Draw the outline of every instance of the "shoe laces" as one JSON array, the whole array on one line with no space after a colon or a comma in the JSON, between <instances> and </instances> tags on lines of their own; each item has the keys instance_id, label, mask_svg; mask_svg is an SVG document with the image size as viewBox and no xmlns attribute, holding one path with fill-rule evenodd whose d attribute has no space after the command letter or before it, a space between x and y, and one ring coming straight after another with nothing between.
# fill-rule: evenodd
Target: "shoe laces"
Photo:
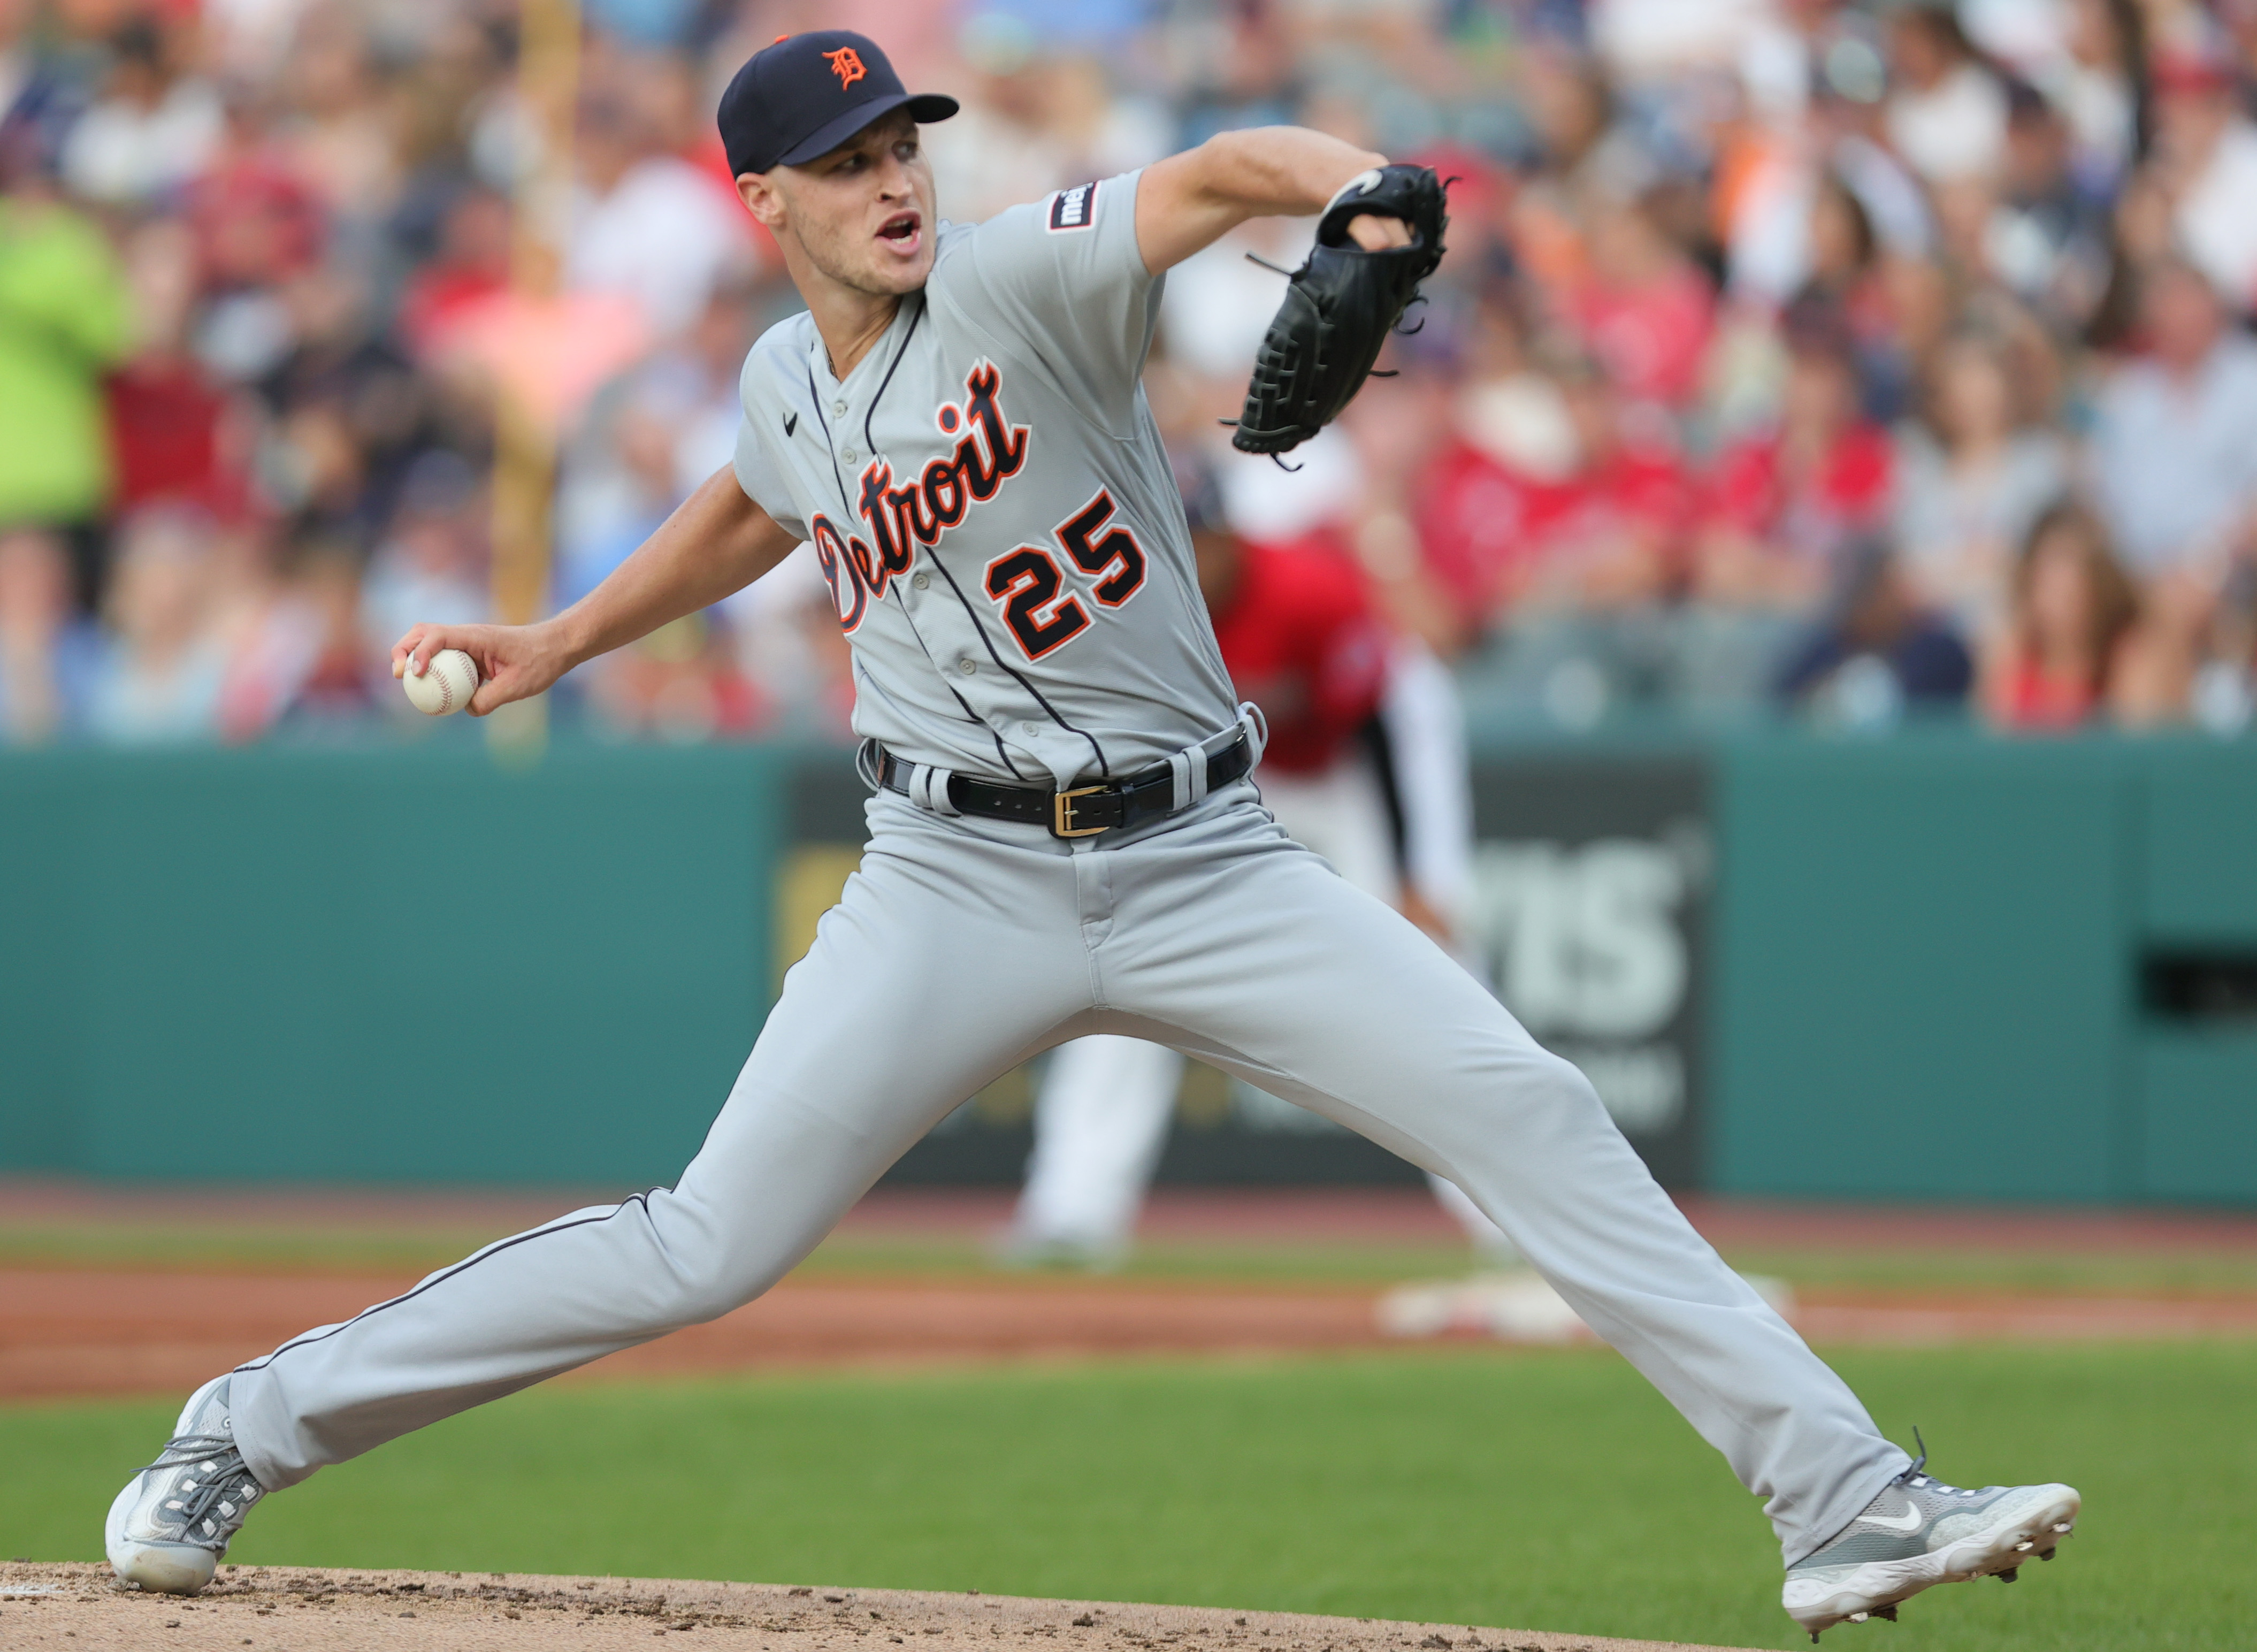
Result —
<instances>
[{"instance_id":1,"label":"shoe laces","mask_svg":"<svg viewBox=\"0 0 2257 1652\"><path fill-rule=\"evenodd\" d=\"M200 1480L182 1480L174 1490L183 1494L166 1500L165 1511L180 1521L188 1539L195 1542L198 1525L208 1526L202 1538L225 1541L242 1523L251 1504L264 1493L230 1436L218 1435L185 1435L169 1441L159 1460L138 1472L178 1470L205 1464L212 1465Z\"/></svg>"},{"instance_id":2,"label":"shoe laces","mask_svg":"<svg viewBox=\"0 0 2257 1652\"><path fill-rule=\"evenodd\" d=\"M1923 1471L1928 1456L1916 1424L1914 1430L1918 1453L1894 1482L1908 1490L1926 1490L1935 1495L1970 1498L1979 1495L1978 1491L1957 1487L1935 1479Z\"/></svg>"}]
</instances>

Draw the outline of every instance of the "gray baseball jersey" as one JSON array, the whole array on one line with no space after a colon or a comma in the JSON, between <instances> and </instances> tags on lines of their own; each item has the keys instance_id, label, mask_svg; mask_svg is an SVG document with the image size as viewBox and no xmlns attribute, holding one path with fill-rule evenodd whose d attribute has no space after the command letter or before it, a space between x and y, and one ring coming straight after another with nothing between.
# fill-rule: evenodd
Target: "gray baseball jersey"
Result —
<instances>
[{"instance_id":1,"label":"gray baseball jersey","mask_svg":"<svg viewBox=\"0 0 2257 1652\"><path fill-rule=\"evenodd\" d=\"M1158 309L1162 279L1147 273L1136 239L1134 173L1060 191L973 226L942 224L931 277L843 382L834 378L811 316L803 313L771 328L747 356L734 469L744 491L789 531L812 542L853 654L857 733L878 739L903 759L1007 783L1068 786L1081 777L1121 779L1229 726L1238 713L1199 594L1179 493L1139 381Z\"/></svg>"}]
</instances>

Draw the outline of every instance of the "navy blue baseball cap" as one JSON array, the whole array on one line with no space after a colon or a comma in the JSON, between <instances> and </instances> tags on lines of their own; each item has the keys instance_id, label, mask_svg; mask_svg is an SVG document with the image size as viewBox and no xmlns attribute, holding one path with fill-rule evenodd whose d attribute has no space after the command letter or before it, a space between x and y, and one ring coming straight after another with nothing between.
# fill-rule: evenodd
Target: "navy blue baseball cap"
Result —
<instances>
[{"instance_id":1,"label":"navy blue baseball cap","mask_svg":"<svg viewBox=\"0 0 2257 1652\"><path fill-rule=\"evenodd\" d=\"M946 119L959 111L958 100L938 94L909 95L883 52L867 36L833 29L784 37L754 56L738 71L721 97L716 119L732 174L765 173L776 166L803 164L833 150L895 109L905 108L920 124Z\"/></svg>"}]
</instances>

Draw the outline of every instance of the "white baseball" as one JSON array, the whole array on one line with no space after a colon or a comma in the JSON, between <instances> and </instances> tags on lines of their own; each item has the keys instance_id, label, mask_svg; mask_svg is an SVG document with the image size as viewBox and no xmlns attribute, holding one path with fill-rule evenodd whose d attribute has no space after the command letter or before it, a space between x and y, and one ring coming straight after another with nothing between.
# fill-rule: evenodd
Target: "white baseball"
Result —
<instances>
[{"instance_id":1,"label":"white baseball","mask_svg":"<svg viewBox=\"0 0 2257 1652\"><path fill-rule=\"evenodd\" d=\"M446 649L431 656L422 675L416 675L411 663L401 680L408 700L420 711L434 716L451 713L466 705L479 684L479 675L471 656L460 649Z\"/></svg>"}]
</instances>

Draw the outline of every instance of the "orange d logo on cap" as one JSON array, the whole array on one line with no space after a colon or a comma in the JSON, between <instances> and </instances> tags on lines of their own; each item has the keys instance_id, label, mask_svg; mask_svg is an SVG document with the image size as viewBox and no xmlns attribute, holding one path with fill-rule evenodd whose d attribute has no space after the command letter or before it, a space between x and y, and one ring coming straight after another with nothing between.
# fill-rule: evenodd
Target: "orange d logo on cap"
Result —
<instances>
[{"instance_id":1,"label":"orange d logo on cap","mask_svg":"<svg viewBox=\"0 0 2257 1652\"><path fill-rule=\"evenodd\" d=\"M865 76L865 67L857 50L850 46L822 54L838 77L842 89L848 88Z\"/></svg>"}]
</instances>

